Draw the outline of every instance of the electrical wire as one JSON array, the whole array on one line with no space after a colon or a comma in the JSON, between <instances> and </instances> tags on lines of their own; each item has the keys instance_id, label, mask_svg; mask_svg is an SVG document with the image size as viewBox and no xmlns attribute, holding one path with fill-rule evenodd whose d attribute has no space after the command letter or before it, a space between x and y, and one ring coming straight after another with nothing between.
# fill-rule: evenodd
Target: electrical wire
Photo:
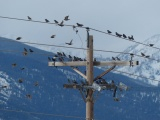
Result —
<instances>
[{"instance_id":1,"label":"electrical wire","mask_svg":"<svg viewBox=\"0 0 160 120\"><path fill-rule=\"evenodd\" d=\"M76 47L72 47L57 45L55 45L51 44L53 45L48 44L40 43L24 42L20 42L20 43L29 44L38 45L47 46L51 46L63 48L73 49L86 50L88 49L86 48ZM93 49L94 51L101 52L117 53L122 54L128 54L129 55L133 53L120 52L114 51L110 51L97 49ZM159 62L160 60L157 60L153 58L147 58L140 55L138 55L134 54L134 56L140 57L152 60ZM16 42L18 41L10 40L8 39L7 41L10 42ZM4 41L7 42L5 41L7 40L0 39L0 41ZM41 53L40 53L38 54L43 54ZM1 51L2 51L4 50L0 50ZM8 51L9 53L9 50Z\"/></svg>"},{"instance_id":2,"label":"electrical wire","mask_svg":"<svg viewBox=\"0 0 160 120\"><path fill-rule=\"evenodd\" d=\"M0 111L12 112L16 112L21 113L30 114L43 115L48 116L61 117L68 118L81 119L86 119L86 118L75 116L68 116L64 115L60 114L62 115L58 114L50 114L44 113L32 112L26 111L14 110L4 109L0 109Z\"/></svg>"},{"instance_id":3,"label":"electrical wire","mask_svg":"<svg viewBox=\"0 0 160 120\"><path fill-rule=\"evenodd\" d=\"M85 27L81 26L83 27L72 25L63 24L63 26L67 26L71 27L75 26L76 27L83 28L95 31L101 33L105 34L118 38L126 40L132 42L146 46L160 50L160 48L152 46L150 46L150 45L135 41L136 40L129 40L128 38L124 38L116 36L117 35L110 34L106 32L92 28L88 27ZM25 19L15 18L10 17L0 16L0 18L9 19L11 19L23 21L33 22L42 23L49 24L53 24L57 25L57 23L47 22L40 21L30 20Z\"/></svg>"}]
</instances>

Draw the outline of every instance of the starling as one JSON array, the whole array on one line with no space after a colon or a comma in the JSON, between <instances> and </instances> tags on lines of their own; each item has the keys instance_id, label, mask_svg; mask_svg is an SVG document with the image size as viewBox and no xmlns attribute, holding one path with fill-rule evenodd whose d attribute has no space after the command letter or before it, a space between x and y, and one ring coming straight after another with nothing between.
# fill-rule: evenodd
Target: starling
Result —
<instances>
[{"instance_id":1,"label":"starling","mask_svg":"<svg viewBox=\"0 0 160 120\"><path fill-rule=\"evenodd\" d=\"M111 34L112 32L108 30L107 29L108 34Z\"/></svg>"},{"instance_id":2,"label":"starling","mask_svg":"<svg viewBox=\"0 0 160 120\"><path fill-rule=\"evenodd\" d=\"M17 66L17 64L15 63L13 63L12 66L13 67Z\"/></svg>"},{"instance_id":3,"label":"starling","mask_svg":"<svg viewBox=\"0 0 160 120\"><path fill-rule=\"evenodd\" d=\"M144 56L147 58L151 57L148 55L149 56Z\"/></svg>"},{"instance_id":4,"label":"starling","mask_svg":"<svg viewBox=\"0 0 160 120\"><path fill-rule=\"evenodd\" d=\"M18 40L22 39L22 37L17 37L16 40Z\"/></svg>"},{"instance_id":5,"label":"starling","mask_svg":"<svg viewBox=\"0 0 160 120\"><path fill-rule=\"evenodd\" d=\"M131 35L131 40L134 40L133 35Z\"/></svg>"},{"instance_id":6,"label":"starling","mask_svg":"<svg viewBox=\"0 0 160 120\"><path fill-rule=\"evenodd\" d=\"M51 61L51 59L52 58L48 57L48 61Z\"/></svg>"},{"instance_id":7,"label":"starling","mask_svg":"<svg viewBox=\"0 0 160 120\"><path fill-rule=\"evenodd\" d=\"M28 18L28 20L32 20L31 17L27 16Z\"/></svg>"},{"instance_id":8,"label":"starling","mask_svg":"<svg viewBox=\"0 0 160 120\"><path fill-rule=\"evenodd\" d=\"M76 30L76 35L78 32L78 30Z\"/></svg>"},{"instance_id":9,"label":"starling","mask_svg":"<svg viewBox=\"0 0 160 120\"><path fill-rule=\"evenodd\" d=\"M20 69L22 70L26 69L24 68L24 67Z\"/></svg>"},{"instance_id":10,"label":"starling","mask_svg":"<svg viewBox=\"0 0 160 120\"><path fill-rule=\"evenodd\" d=\"M152 47L154 44L148 44Z\"/></svg>"},{"instance_id":11,"label":"starling","mask_svg":"<svg viewBox=\"0 0 160 120\"><path fill-rule=\"evenodd\" d=\"M76 26L73 25L72 28L73 26L73 30L75 30Z\"/></svg>"},{"instance_id":12,"label":"starling","mask_svg":"<svg viewBox=\"0 0 160 120\"><path fill-rule=\"evenodd\" d=\"M29 94L27 94L26 97L30 99L33 97Z\"/></svg>"},{"instance_id":13,"label":"starling","mask_svg":"<svg viewBox=\"0 0 160 120\"><path fill-rule=\"evenodd\" d=\"M31 49L29 49L30 52L35 52Z\"/></svg>"},{"instance_id":14,"label":"starling","mask_svg":"<svg viewBox=\"0 0 160 120\"><path fill-rule=\"evenodd\" d=\"M124 33L123 36L124 38L128 38L127 37Z\"/></svg>"},{"instance_id":15,"label":"starling","mask_svg":"<svg viewBox=\"0 0 160 120\"><path fill-rule=\"evenodd\" d=\"M38 86L39 84L40 83L36 82L35 81L34 86Z\"/></svg>"},{"instance_id":16,"label":"starling","mask_svg":"<svg viewBox=\"0 0 160 120\"><path fill-rule=\"evenodd\" d=\"M72 45L72 41L74 40L72 40L68 43L65 44Z\"/></svg>"},{"instance_id":17,"label":"starling","mask_svg":"<svg viewBox=\"0 0 160 120\"><path fill-rule=\"evenodd\" d=\"M112 60L116 60L113 56L112 59Z\"/></svg>"},{"instance_id":18,"label":"starling","mask_svg":"<svg viewBox=\"0 0 160 120\"><path fill-rule=\"evenodd\" d=\"M62 19L62 22L59 24L58 25L62 27L63 25L64 27L63 21Z\"/></svg>"},{"instance_id":19,"label":"starling","mask_svg":"<svg viewBox=\"0 0 160 120\"><path fill-rule=\"evenodd\" d=\"M18 81L19 83L23 83L23 79L19 79Z\"/></svg>"},{"instance_id":20,"label":"starling","mask_svg":"<svg viewBox=\"0 0 160 120\"><path fill-rule=\"evenodd\" d=\"M47 19L45 19L45 22L48 23L50 21Z\"/></svg>"},{"instance_id":21,"label":"starling","mask_svg":"<svg viewBox=\"0 0 160 120\"><path fill-rule=\"evenodd\" d=\"M58 24L58 21L56 20L53 21L57 24Z\"/></svg>"},{"instance_id":22,"label":"starling","mask_svg":"<svg viewBox=\"0 0 160 120\"><path fill-rule=\"evenodd\" d=\"M52 35L51 38L55 38L56 35Z\"/></svg>"},{"instance_id":23,"label":"starling","mask_svg":"<svg viewBox=\"0 0 160 120\"><path fill-rule=\"evenodd\" d=\"M119 62L120 60L120 58L116 57Z\"/></svg>"},{"instance_id":24,"label":"starling","mask_svg":"<svg viewBox=\"0 0 160 120\"><path fill-rule=\"evenodd\" d=\"M145 56L145 54L141 52L141 55L144 56Z\"/></svg>"},{"instance_id":25,"label":"starling","mask_svg":"<svg viewBox=\"0 0 160 120\"><path fill-rule=\"evenodd\" d=\"M69 14L68 16L65 16L64 20L66 21L71 20L69 18Z\"/></svg>"},{"instance_id":26,"label":"starling","mask_svg":"<svg viewBox=\"0 0 160 120\"><path fill-rule=\"evenodd\" d=\"M116 32L116 36L121 37L122 35Z\"/></svg>"},{"instance_id":27,"label":"starling","mask_svg":"<svg viewBox=\"0 0 160 120\"><path fill-rule=\"evenodd\" d=\"M82 24L77 23L77 26L82 27L84 25Z\"/></svg>"},{"instance_id":28,"label":"starling","mask_svg":"<svg viewBox=\"0 0 160 120\"><path fill-rule=\"evenodd\" d=\"M26 48L23 49L25 50L23 51L28 52Z\"/></svg>"}]
</instances>

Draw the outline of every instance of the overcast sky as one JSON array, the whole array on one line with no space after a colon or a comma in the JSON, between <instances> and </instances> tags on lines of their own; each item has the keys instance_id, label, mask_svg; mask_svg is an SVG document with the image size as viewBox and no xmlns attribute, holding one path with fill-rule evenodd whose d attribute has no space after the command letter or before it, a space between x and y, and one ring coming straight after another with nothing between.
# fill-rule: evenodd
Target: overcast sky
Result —
<instances>
[{"instance_id":1,"label":"overcast sky","mask_svg":"<svg viewBox=\"0 0 160 120\"><path fill-rule=\"evenodd\" d=\"M46 18L52 22L55 20L62 21L66 15L69 15L70 19L69 21L65 22L65 24L71 24L81 23L86 26L104 31L111 30L115 35L115 31L122 34L124 33L128 36L133 35L136 41L142 42L148 38L156 34L160 34L160 0L0 0L0 16L4 16L18 18L27 19L27 16L30 16L33 20L44 21ZM5 34L10 34L14 39L18 36L22 36L24 41L52 44L61 45L65 45L65 42L69 42L73 38L73 47L86 47L86 29L79 29L79 35L76 34L71 27L61 27L53 25L36 23L4 19L0 19L0 36L8 36ZM94 48L97 49L109 50L118 51L122 51L134 43L130 42L107 35L98 32L90 31L90 33L94 38ZM104 57L115 56L112 54L106 53ZM52 39L49 37L53 34L56 34L56 38ZM61 52L64 49L58 48ZM105 54L103 53L96 53L94 54Z\"/></svg>"}]
</instances>

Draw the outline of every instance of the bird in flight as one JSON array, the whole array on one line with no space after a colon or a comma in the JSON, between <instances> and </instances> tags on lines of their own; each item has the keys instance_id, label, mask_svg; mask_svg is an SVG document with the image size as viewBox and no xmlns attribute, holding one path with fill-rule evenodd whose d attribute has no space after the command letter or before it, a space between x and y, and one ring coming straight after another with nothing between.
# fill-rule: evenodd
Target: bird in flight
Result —
<instances>
[{"instance_id":1,"label":"bird in flight","mask_svg":"<svg viewBox=\"0 0 160 120\"><path fill-rule=\"evenodd\" d=\"M65 44L72 45L73 44L72 41L74 40L72 40L68 43Z\"/></svg>"},{"instance_id":2,"label":"bird in flight","mask_svg":"<svg viewBox=\"0 0 160 120\"><path fill-rule=\"evenodd\" d=\"M50 21L48 19L44 19L46 20L44 21L48 23Z\"/></svg>"},{"instance_id":3,"label":"bird in flight","mask_svg":"<svg viewBox=\"0 0 160 120\"><path fill-rule=\"evenodd\" d=\"M28 18L28 20L32 20L31 17L27 16Z\"/></svg>"},{"instance_id":4,"label":"bird in flight","mask_svg":"<svg viewBox=\"0 0 160 120\"><path fill-rule=\"evenodd\" d=\"M77 23L77 26L82 27L83 25L84 24Z\"/></svg>"},{"instance_id":5,"label":"bird in flight","mask_svg":"<svg viewBox=\"0 0 160 120\"><path fill-rule=\"evenodd\" d=\"M109 34L113 33L109 30L107 30L108 34Z\"/></svg>"},{"instance_id":6,"label":"bird in flight","mask_svg":"<svg viewBox=\"0 0 160 120\"><path fill-rule=\"evenodd\" d=\"M52 35L51 38L55 38L56 35Z\"/></svg>"},{"instance_id":7,"label":"bird in flight","mask_svg":"<svg viewBox=\"0 0 160 120\"><path fill-rule=\"evenodd\" d=\"M68 16L65 16L64 20L66 21L71 20L69 18L69 14Z\"/></svg>"},{"instance_id":8,"label":"bird in flight","mask_svg":"<svg viewBox=\"0 0 160 120\"><path fill-rule=\"evenodd\" d=\"M16 40L18 40L22 39L22 37L17 37Z\"/></svg>"}]
</instances>

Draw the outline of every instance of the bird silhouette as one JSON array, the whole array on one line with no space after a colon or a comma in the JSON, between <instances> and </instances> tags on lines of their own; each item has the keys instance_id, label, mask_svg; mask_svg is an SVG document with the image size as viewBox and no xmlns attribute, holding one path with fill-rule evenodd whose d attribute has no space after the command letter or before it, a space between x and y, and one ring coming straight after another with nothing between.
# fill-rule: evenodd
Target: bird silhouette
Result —
<instances>
[{"instance_id":1,"label":"bird silhouette","mask_svg":"<svg viewBox=\"0 0 160 120\"><path fill-rule=\"evenodd\" d=\"M13 62L12 67L16 67L17 65L18 64L14 63Z\"/></svg>"},{"instance_id":2,"label":"bird silhouette","mask_svg":"<svg viewBox=\"0 0 160 120\"><path fill-rule=\"evenodd\" d=\"M109 30L107 30L108 34L109 34L113 33Z\"/></svg>"},{"instance_id":3,"label":"bird silhouette","mask_svg":"<svg viewBox=\"0 0 160 120\"><path fill-rule=\"evenodd\" d=\"M21 40L23 38L21 37L17 37L16 40Z\"/></svg>"},{"instance_id":4,"label":"bird silhouette","mask_svg":"<svg viewBox=\"0 0 160 120\"><path fill-rule=\"evenodd\" d=\"M78 30L76 30L76 35L78 32Z\"/></svg>"},{"instance_id":5,"label":"bird silhouette","mask_svg":"<svg viewBox=\"0 0 160 120\"><path fill-rule=\"evenodd\" d=\"M47 19L45 19L45 22L48 23L50 21Z\"/></svg>"},{"instance_id":6,"label":"bird silhouette","mask_svg":"<svg viewBox=\"0 0 160 120\"><path fill-rule=\"evenodd\" d=\"M116 60L113 56L112 59L112 60Z\"/></svg>"},{"instance_id":7,"label":"bird silhouette","mask_svg":"<svg viewBox=\"0 0 160 120\"><path fill-rule=\"evenodd\" d=\"M119 62L120 60L120 58L116 57Z\"/></svg>"},{"instance_id":8,"label":"bird silhouette","mask_svg":"<svg viewBox=\"0 0 160 120\"><path fill-rule=\"evenodd\" d=\"M145 56L145 54L141 52L141 55L144 56Z\"/></svg>"},{"instance_id":9,"label":"bird silhouette","mask_svg":"<svg viewBox=\"0 0 160 120\"><path fill-rule=\"evenodd\" d=\"M68 16L65 16L64 20L66 21L71 20L69 18L69 14Z\"/></svg>"},{"instance_id":10,"label":"bird silhouette","mask_svg":"<svg viewBox=\"0 0 160 120\"><path fill-rule=\"evenodd\" d=\"M26 69L24 68L24 67L20 69L22 70Z\"/></svg>"},{"instance_id":11,"label":"bird silhouette","mask_svg":"<svg viewBox=\"0 0 160 120\"><path fill-rule=\"evenodd\" d=\"M18 81L19 83L23 83L23 79L19 79Z\"/></svg>"},{"instance_id":12,"label":"bird silhouette","mask_svg":"<svg viewBox=\"0 0 160 120\"><path fill-rule=\"evenodd\" d=\"M84 24L77 23L77 26L82 27L83 25Z\"/></svg>"},{"instance_id":13,"label":"bird silhouette","mask_svg":"<svg viewBox=\"0 0 160 120\"><path fill-rule=\"evenodd\" d=\"M29 49L29 50L31 53L34 52L32 49Z\"/></svg>"},{"instance_id":14,"label":"bird silhouette","mask_svg":"<svg viewBox=\"0 0 160 120\"><path fill-rule=\"evenodd\" d=\"M28 18L28 20L32 20L31 17L27 16Z\"/></svg>"},{"instance_id":15,"label":"bird silhouette","mask_svg":"<svg viewBox=\"0 0 160 120\"><path fill-rule=\"evenodd\" d=\"M152 47L154 44L148 44Z\"/></svg>"},{"instance_id":16,"label":"bird silhouette","mask_svg":"<svg viewBox=\"0 0 160 120\"><path fill-rule=\"evenodd\" d=\"M0 88L8 88L6 87L8 86L4 85Z\"/></svg>"},{"instance_id":17,"label":"bird silhouette","mask_svg":"<svg viewBox=\"0 0 160 120\"><path fill-rule=\"evenodd\" d=\"M74 26L72 26L73 30L75 30L76 26L72 25Z\"/></svg>"},{"instance_id":18,"label":"bird silhouette","mask_svg":"<svg viewBox=\"0 0 160 120\"><path fill-rule=\"evenodd\" d=\"M52 35L51 38L55 38L56 35Z\"/></svg>"},{"instance_id":19,"label":"bird silhouette","mask_svg":"<svg viewBox=\"0 0 160 120\"><path fill-rule=\"evenodd\" d=\"M134 40L134 38L132 34L131 36L131 40Z\"/></svg>"},{"instance_id":20,"label":"bird silhouette","mask_svg":"<svg viewBox=\"0 0 160 120\"><path fill-rule=\"evenodd\" d=\"M59 24L58 25L62 27L63 25L64 27L63 21L62 19L62 22Z\"/></svg>"},{"instance_id":21,"label":"bird silhouette","mask_svg":"<svg viewBox=\"0 0 160 120\"><path fill-rule=\"evenodd\" d=\"M123 36L124 38L128 38L127 37L124 33Z\"/></svg>"},{"instance_id":22,"label":"bird silhouette","mask_svg":"<svg viewBox=\"0 0 160 120\"><path fill-rule=\"evenodd\" d=\"M66 55L63 51L62 53L65 58L66 56Z\"/></svg>"},{"instance_id":23,"label":"bird silhouette","mask_svg":"<svg viewBox=\"0 0 160 120\"><path fill-rule=\"evenodd\" d=\"M132 56L134 56L134 54L132 53L129 54Z\"/></svg>"},{"instance_id":24,"label":"bird silhouette","mask_svg":"<svg viewBox=\"0 0 160 120\"><path fill-rule=\"evenodd\" d=\"M27 94L26 97L30 99L33 97L29 94Z\"/></svg>"},{"instance_id":25,"label":"bird silhouette","mask_svg":"<svg viewBox=\"0 0 160 120\"><path fill-rule=\"evenodd\" d=\"M26 48L23 49L25 50L23 51L28 52Z\"/></svg>"},{"instance_id":26,"label":"bird silhouette","mask_svg":"<svg viewBox=\"0 0 160 120\"><path fill-rule=\"evenodd\" d=\"M116 32L116 36L121 37L122 35Z\"/></svg>"},{"instance_id":27,"label":"bird silhouette","mask_svg":"<svg viewBox=\"0 0 160 120\"><path fill-rule=\"evenodd\" d=\"M53 21L57 24L60 23L56 20Z\"/></svg>"},{"instance_id":28,"label":"bird silhouette","mask_svg":"<svg viewBox=\"0 0 160 120\"><path fill-rule=\"evenodd\" d=\"M38 86L39 84L40 83L36 82L35 81L34 86Z\"/></svg>"},{"instance_id":29,"label":"bird silhouette","mask_svg":"<svg viewBox=\"0 0 160 120\"><path fill-rule=\"evenodd\" d=\"M65 44L72 45L73 44L72 41L73 41L72 39L69 43L65 43Z\"/></svg>"},{"instance_id":30,"label":"bird silhouette","mask_svg":"<svg viewBox=\"0 0 160 120\"><path fill-rule=\"evenodd\" d=\"M144 57L148 58L151 56L148 55Z\"/></svg>"},{"instance_id":31,"label":"bird silhouette","mask_svg":"<svg viewBox=\"0 0 160 120\"><path fill-rule=\"evenodd\" d=\"M48 61L51 61L51 59L52 58L48 57Z\"/></svg>"}]
</instances>

